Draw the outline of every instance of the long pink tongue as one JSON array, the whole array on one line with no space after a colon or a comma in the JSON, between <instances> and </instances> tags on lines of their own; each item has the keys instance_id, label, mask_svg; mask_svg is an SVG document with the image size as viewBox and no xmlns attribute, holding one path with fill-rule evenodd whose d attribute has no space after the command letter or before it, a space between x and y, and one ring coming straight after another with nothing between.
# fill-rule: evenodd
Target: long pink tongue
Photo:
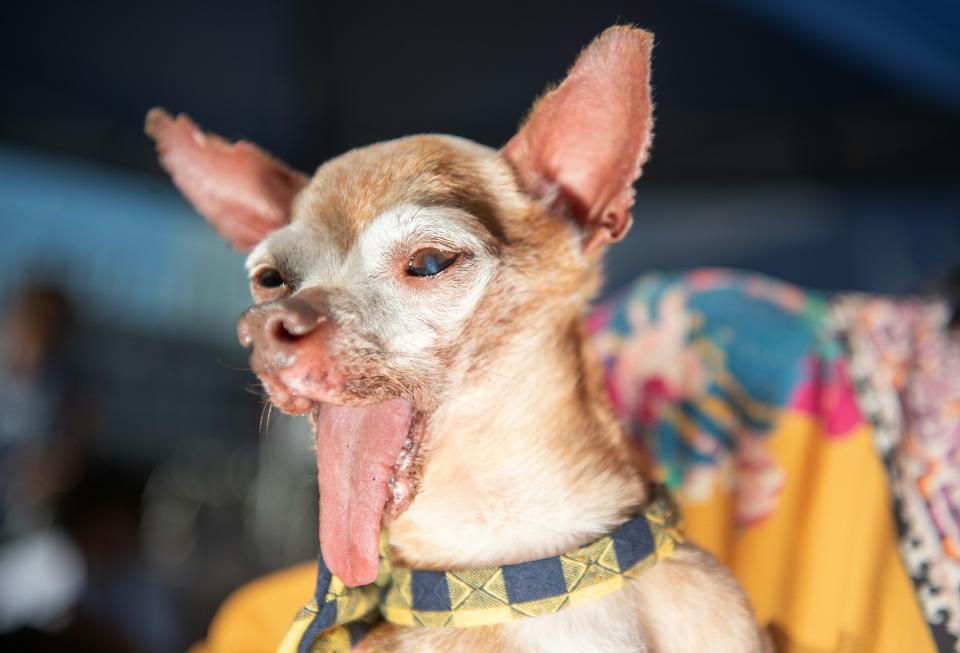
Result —
<instances>
[{"instance_id":1,"label":"long pink tongue","mask_svg":"<svg viewBox=\"0 0 960 653\"><path fill-rule=\"evenodd\" d=\"M316 444L320 501L319 514L319 530L321 550L326 566L348 586L364 585L375 581L378 569L380 528L388 492L387 484L409 430L414 408L408 401L396 399L360 408L354 408L323 404L316 419Z\"/></svg>"}]
</instances>

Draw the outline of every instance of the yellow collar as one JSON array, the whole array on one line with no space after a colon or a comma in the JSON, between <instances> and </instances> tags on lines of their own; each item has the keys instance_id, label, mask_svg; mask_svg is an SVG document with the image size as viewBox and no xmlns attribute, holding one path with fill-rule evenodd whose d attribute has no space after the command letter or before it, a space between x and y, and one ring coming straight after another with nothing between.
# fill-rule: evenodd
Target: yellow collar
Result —
<instances>
[{"instance_id":1,"label":"yellow collar","mask_svg":"<svg viewBox=\"0 0 960 653\"><path fill-rule=\"evenodd\" d=\"M393 565L384 549L381 553L380 575L374 584L350 589L328 571L321 558L315 597L299 612L278 653L345 653L381 618L400 626L465 627L503 623L524 618L548 615L612 593L673 552L675 545L684 541L678 530L679 512L664 487L652 486L647 508L610 533L569 553L538 560L489 568L448 571L416 570Z\"/></svg>"}]
</instances>

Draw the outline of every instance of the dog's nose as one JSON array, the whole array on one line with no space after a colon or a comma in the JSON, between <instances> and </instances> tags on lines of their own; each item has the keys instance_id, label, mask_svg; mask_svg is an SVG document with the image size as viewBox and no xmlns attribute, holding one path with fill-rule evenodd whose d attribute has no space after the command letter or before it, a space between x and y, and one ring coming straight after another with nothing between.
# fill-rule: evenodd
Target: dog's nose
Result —
<instances>
[{"instance_id":1,"label":"dog's nose","mask_svg":"<svg viewBox=\"0 0 960 653\"><path fill-rule=\"evenodd\" d=\"M291 345L313 332L324 320L322 314L308 302L300 298L291 297L255 306L245 312L238 321L238 339L243 347L267 345L274 346L278 345L285 346Z\"/></svg>"}]
</instances>

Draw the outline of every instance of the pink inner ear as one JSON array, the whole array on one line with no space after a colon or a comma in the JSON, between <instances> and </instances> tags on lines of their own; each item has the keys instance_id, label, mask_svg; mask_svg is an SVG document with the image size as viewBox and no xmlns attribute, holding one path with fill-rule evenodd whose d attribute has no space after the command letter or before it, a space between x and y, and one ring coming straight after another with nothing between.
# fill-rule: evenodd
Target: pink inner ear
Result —
<instances>
[{"instance_id":1,"label":"pink inner ear","mask_svg":"<svg viewBox=\"0 0 960 653\"><path fill-rule=\"evenodd\" d=\"M154 108L147 114L145 132L155 140L162 165L171 175L176 185L221 236L238 250L249 251L269 233L289 222L292 203L296 195L308 182L307 177L289 168L250 143L242 141L231 144L214 135L204 133L184 114L174 119L164 109Z\"/></svg>"},{"instance_id":2,"label":"pink inner ear","mask_svg":"<svg viewBox=\"0 0 960 653\"><path fill-rule=\"evenodd\" d=\"M652 135L652 109L650 85L650 60L653 38L650 33L630 27L614 27L605 31L581 55L565 80L536 103L525 125L505 147L503 153L514 167L524 188L537 197L559 202L589 229L592 238L604 242L620 239L630 225L629 209L633 202L632 184L641 175L641 168L647 157Z\"/></svg>"}]
</instances>

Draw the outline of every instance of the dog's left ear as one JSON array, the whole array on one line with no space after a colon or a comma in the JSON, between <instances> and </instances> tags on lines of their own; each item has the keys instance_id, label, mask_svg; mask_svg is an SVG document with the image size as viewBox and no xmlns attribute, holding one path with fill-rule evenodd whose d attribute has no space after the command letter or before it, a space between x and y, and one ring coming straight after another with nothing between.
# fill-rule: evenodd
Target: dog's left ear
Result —
<instances>
[{"instance_id":1,"label":"dog's left ear","mask_svg":"<svg viewBox=\"0 0 960 653\"><path fill-rule=\"evenodd\" d=\"M585 249L590 250L622 238L632 222L630 210L634 200L633 182L639 178L651 144L653 116L650 82L650 65L653 37L652 33L626 26L608 28L584 50L564 81L536 102L526 122L501 152L513 167L523 188L552 209L575 219L583 227Z\"/></svg>"}]
</instances>

